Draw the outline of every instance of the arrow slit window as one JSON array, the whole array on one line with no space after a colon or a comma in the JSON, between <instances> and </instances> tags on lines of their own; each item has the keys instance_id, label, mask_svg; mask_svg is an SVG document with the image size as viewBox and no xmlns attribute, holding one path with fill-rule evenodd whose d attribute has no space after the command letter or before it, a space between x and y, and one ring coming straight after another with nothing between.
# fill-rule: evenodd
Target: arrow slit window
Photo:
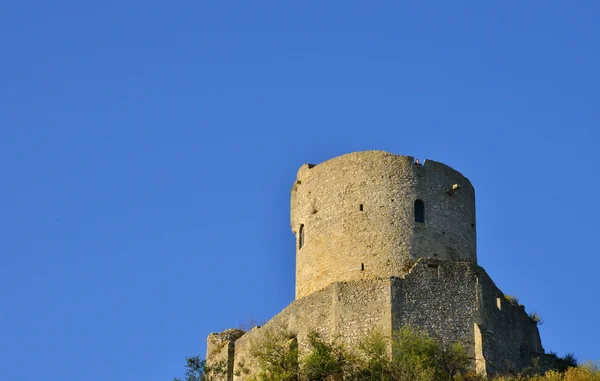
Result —
<instances>
[{"instance_id":1,"label":"arrow slit window","mask_svg":"<svg viewBox=\"0 0 600 381\"><path fill-rule=\"evenodd\" d=\"M425 223L425 209L424 202L421 200L417 199L414 204L414 212L415 222Z\"/></svg>"},{"instance_id":2,"label":"arrow slit window","mask_svg":"<svg viewBox=\"0 0 600 381\"><path fill-rule=\"evenodd\" d=\"M304 224L300 225L299 231L298 246L300 250L304 245Z\"/></svg>"}]
</instances>

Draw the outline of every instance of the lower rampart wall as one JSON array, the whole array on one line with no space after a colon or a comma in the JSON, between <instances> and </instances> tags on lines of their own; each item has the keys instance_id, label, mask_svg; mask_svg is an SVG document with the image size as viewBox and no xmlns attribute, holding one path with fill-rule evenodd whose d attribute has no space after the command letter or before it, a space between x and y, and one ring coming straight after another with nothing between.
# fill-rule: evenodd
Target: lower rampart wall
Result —
<instances>
[{"instance_id":1,"label":"lower rampart wall","mask_svg":"<svg viewBox=\"0 0 600 381\"><path fill-rule=\"evenodd\" d=\"M479 314L477 324L482 336L482 354L485 359L488 373L492 374L505 373L520 370L527 367L535 367L534 358L540 358L544 353L537 325L527 314L523 305L509 301L483 269L479 267L478 276L478 310Z\"/></svg>"},{"instance_id":2,"label":"lower rampart wall","mask_svg":"<svg viewBox=\"0 0 600 381\"><path fill-rule=\"evenodd\" d=\"M474 368L480 373L491 374L499 374L532 366L535 358L544 354L537 326L526 313L523 306L511 304L483 268L472 263L440 261L433 259L423 259L416 264L404 278L392 279L392 300L393 330L408 325L422 328L443 343L459 342L466 346L475 360Z\"/></svg>"},{"instance_id":3,"label":"lower rampart wall","mask_svg":"<svg viewBox=\"0 0 600 381\"><path fill-rule=\"evenodd\" d=\"M473 368L484 374L505 373L512 369L521 369L530 365L533 357L543 353L537 327L527 315L523 307L510 304L481 267L469 262L447 262L434 259L421 259L404 278L395 278L335 283L328 287L293 302L262 327L257 327L239 337L228 336L227 345L214 343L215 334L210 334L207 355L209 364L219 361L228 363L227 377L222 380L245 380L256 371L257 366L251 354L252 344L266 339L270 331L286 332L298 345L300 358L307 353L308 334L313 330L326 340L334 340L350 348L375 328L390 337L393 331L405 325L419 327L445 344L459 342L466 346L473 359Z\"/></svg>"},{"instance_id":4,"label":"lower rampart wall","mask_svg":"<svg viewBox=\"0 0 600 381\"><path fill-rule=\"evenodd\" d=\"M307 337L309 333L314 331L327 340L334 340L349 348L370 331L374 329L379 329L387 334L391 333L391 312L389 307L391 299L391 279L378 280L336 283L327 288L295 301L274 317L262 327L256 327L239 338L235 342L235 350L233 356L233 366L228 375L222 380L245 380L256 371L257 367L251 355L252 344L265 339L266 335L273 331L284 332L296 338L299 348L300 358L307 353ZM227 352L223 351L214 354L207 350L207 359L210 364L227 359Z\"/></svg>"}]
</instances>

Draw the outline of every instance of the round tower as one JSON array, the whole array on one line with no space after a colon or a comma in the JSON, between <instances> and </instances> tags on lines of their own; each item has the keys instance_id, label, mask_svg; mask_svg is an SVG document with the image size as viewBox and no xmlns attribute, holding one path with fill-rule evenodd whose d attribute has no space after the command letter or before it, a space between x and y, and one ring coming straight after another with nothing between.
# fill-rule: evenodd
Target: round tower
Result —
<instances>
[{"instance_id":1,"label":"round tower","mask_svg":"<svg viewBox=\"0 0 600 381\"><path fill-rule=\"evenodd\" d=\"M306 164L299 169L291 194L291 227L296 236L296 299L300 298L336 282L405 275L417 259L427 257L443 260L476 262L475 196L473 187L468 179L455 170L441 163L427 160L423 163L416 162L413 157L396 155L381 151L365 151L346 154L316 165Z\"/></svg>"}]
</instances>

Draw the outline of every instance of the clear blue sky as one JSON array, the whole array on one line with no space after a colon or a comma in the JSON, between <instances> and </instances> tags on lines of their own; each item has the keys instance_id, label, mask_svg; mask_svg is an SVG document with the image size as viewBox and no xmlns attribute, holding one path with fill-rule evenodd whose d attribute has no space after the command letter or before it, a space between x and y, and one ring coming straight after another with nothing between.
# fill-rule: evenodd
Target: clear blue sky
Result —
<instances>
[{"instance_id":1,"label":"clear blue sky","mask_svg":"<svg viewBox=\"0 0 600 381\"><path fill-rule=\"evenodd\" d=\"M379 149L445 162L467 175L477 190L478 254L481 263L505 293L518 295L529 311L538 311L546 321L541 330L544 347L562 354L572 351L581 359L600 359L599 233L600 113L600 4L596 1L440 1L436 2L278 1L75 1L7 0L0 3L0 380L165 381L182 374L185 356L204 353L206 335L250 320L266 321L294 299L294 238L289 227L289 193L297 168L305 162L317 163L352 150Z\"/></svg>"}]
</instances>

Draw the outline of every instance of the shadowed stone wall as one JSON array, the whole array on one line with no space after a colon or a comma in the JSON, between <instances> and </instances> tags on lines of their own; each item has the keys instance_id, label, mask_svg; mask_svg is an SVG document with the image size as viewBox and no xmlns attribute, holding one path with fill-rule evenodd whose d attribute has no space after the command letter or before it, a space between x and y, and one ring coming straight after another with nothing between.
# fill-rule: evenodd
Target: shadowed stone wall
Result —
<instances>
[{"instance_id":1,"label":"shadowed stone wall","mask_svg":"<svg viewBox=\"0 0 600 381\"><path fill-rule=\"evenodd\" d=\"M518 370L531 365L532 358L541 356L544 352L537 326L527 314L523 305L516 305L509 302L484 270L479 267L478 276L478 295L479 301L478 310L479 314L477 322L482 336L482 354L486 361L486 368L489 373L505 373L510 370Z\"/></svg>"}]
</instances>

